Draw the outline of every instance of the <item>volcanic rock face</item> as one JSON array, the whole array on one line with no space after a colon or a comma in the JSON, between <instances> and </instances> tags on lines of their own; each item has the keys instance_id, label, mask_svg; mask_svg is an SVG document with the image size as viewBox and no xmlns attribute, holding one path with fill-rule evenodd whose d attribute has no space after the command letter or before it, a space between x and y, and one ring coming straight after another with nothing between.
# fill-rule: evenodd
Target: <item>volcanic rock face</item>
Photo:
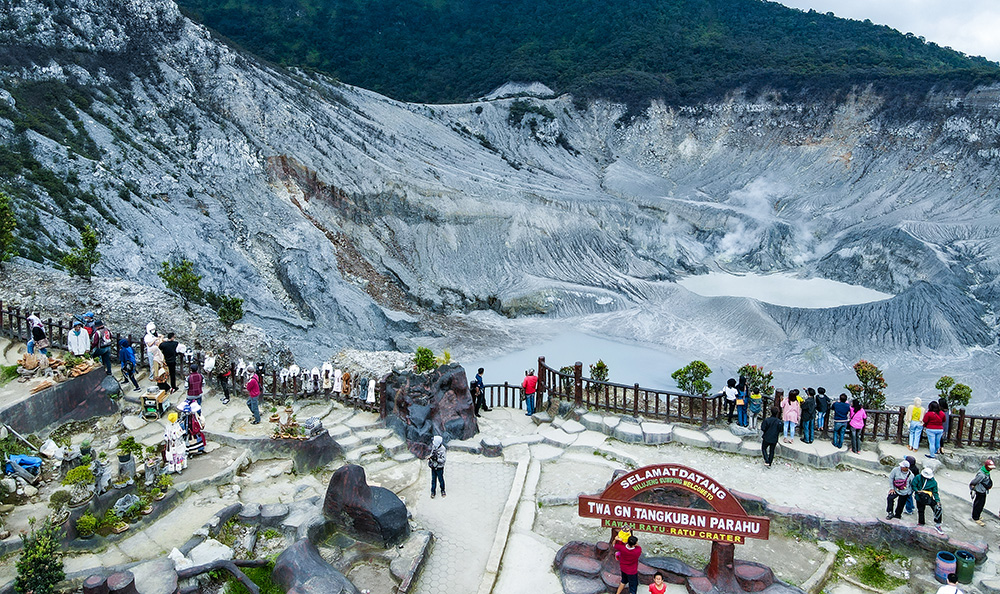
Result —
<instances>
[{"instance_id":1,"label":"volcanic rock face","mask_svg":"<svg viewBox=\"0 0 1000 594\"><path fill-rule=\"evenodd\" d=\"M762 363L844 370L861 355L903 362L912 357L940 357L971 370L995 365L996 310L1000 304L1000 215L996 214L1000 87L928 96L903 108L888 107L879 95L857 88L837 102L787 103L769 95L682 107L653 104L638 119L623 121L624 106L598 101L579 111L570 97L528 100L545 109L510 120L510 98L465 105L407 105L312 74L277 69L216 41L207 30L185 19L170 0L19 0L0 29L0 144L26 152L83 199L68 198L16 172L14 200L38 259L79 239L66 221L79 214L101 231L103 257L96 272L160 288L159 262L186 257L204 277L202 288L245 298L246 321L263 328L268 338L285 339L300 362L312 364L341 347L411 349L413 335L426 332L489 350L517 344L509 319L533 315L567 318L578 329L738 360L752 352ZM675 286L673 279L718 268L736 272L791 272L868 286L898 295L882 304L849 306L821 312L765 306L745 298L705 299ZM52 221L43 226L24 213L40 209ZM71 97L53 108L39 97ZM51 123L19 135L26 122Z\"/></svg>"},{"instance_id":2,"label":"volcanic rock face","mask_svg":"<svg viewBox=\"0 0 1000 594\"><path fill-rule=\"evenodd\" d=\"M371 487L367 484L364 469L358 465L347 464L338 469L331 478L323 507L324 515L364 539L378 542L389 547L405 539L409 534L408 514L404 503L392 492L380 486Z\"/></svg>"},{"instance_id":3,"label":"volcanic rock face","mask_svg":"<svg viewBox=\"0 0 1000 594\"><path fill-rule=\"evenodd\" d=\"M394 372L385 378L385 423L407 441L408 449L421 459L428 455L433 435L441 435L446 442L452 439L469 439L478 432L467 376L464 368L456 364L450 364L422 374L411 372Z\"/></svg>"}]
</instances>

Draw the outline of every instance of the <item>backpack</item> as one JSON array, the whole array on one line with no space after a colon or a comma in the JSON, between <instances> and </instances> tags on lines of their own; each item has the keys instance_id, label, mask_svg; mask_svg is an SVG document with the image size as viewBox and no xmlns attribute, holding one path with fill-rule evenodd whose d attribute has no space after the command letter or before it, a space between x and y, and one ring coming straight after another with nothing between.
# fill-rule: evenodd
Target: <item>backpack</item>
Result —
<instances>
[{"instance_id":1,"label":"backpack","mask_svg":"<svg viewBox=\"0 0 1000 594\"><path fill-rule=\"evenodd\" d=\"M106 348L112 346L112 336L110 332L107 328L100 329L100 337L99 348Z\"/></svg>"}]
</instances>

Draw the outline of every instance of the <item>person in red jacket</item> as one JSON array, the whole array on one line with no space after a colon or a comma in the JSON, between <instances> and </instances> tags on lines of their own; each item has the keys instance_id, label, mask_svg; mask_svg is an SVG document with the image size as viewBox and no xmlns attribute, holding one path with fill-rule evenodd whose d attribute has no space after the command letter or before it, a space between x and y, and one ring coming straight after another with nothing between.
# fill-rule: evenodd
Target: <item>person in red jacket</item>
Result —
<instances>
[{"instance_id":1,"label":"person in red jacket","mask_svg":"<svg viewBox=\"0 0 1000 594\"><path fill-rule=\"evenodd\" d=\"M620 594L625 586L628 585L630 594L637 594L638 586L638 565L639 559L642 553L642 548L637 545L637 538L634 536L629 536L626 542L622 542L620 535L614 540L614 546L620 567L621 575L621 582L617 590L616 594Z\"/></svg>"},{"instance_id":2,"label":"person in red jacket","mask_svg":"<svg viewBox=\"0 0 1000 594\"><path fill-rule=\"evenodd\" d=\"M524 379L522 383L527 411L525 415L529 416L533 415L535 411L535 396L538 378L535 374L534 369L526 371Z\"/></svg>"},{"instance_id":3,"label":"person in red jacket","mask_svg":"<svg viewBox=\"0 0 1000 594\"><path fill-rule=\"evenodd\" d=\"M257 375L255 366L252 364L246 367L249 378L245 386L248 396L247 401L247 405L251 412L250 424L260 424L259 399L261 391L259 376Z\"/></svg>"}]
</instances>

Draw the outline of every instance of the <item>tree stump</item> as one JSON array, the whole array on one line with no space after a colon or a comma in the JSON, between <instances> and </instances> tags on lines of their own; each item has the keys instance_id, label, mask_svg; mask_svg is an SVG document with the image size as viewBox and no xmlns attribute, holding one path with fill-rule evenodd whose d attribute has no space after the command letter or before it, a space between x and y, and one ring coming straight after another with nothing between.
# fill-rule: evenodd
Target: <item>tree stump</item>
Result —
<instances>
[{"instance_id":1,"label":"tree stump","mask_svg":"<svg viewBox=\"0 0 1000 594\"><path fill-rule=\"evenodd\" d=\"M110 594L138 594L135 584L134 575L128 571L111 574L107 579L107 584Z\"/></svg>"},{"instance_id":2,"label":"tree stump","mask_svg":"<svg viewBox=\"0 0 1000 594\"><path fill-rule=\"evenodd\" d=\"M105 576L99 575L92 575L85 579L83 586L83 594L109 594L109 591Z\"/></svg>"}]
</instances>

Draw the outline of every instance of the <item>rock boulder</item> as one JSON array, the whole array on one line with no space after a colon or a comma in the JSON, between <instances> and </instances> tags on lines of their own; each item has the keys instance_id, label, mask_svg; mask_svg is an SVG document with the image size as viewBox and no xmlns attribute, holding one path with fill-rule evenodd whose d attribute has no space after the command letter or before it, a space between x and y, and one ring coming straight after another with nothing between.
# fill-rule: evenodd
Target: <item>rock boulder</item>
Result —
<instances>
[{"instance_id":1,"label":"rock boulder","mask_svg":"<svg viewBox=\"0 0 1000 594\"><path fill-rule=\"evenodd\" d=\"M347 464L336 471L330 480L323 507L323 514L333 522L344 527L363 539L382 543L387 548L405 539L409 534L408 514L404 503L392 491L378 486L372 487L367 484L364 469L358 465Z\"/></svg>"},{"instance_id":2,"label":"rock boulder","mask_svg":"<svg viewBox=\"0 0 1000 594\"><path fill-rule=\"evenodd\" d=\"M328 564L321 556L317 548L307 539L300 539L280 554L276 561L272 574L272 580L287 592L301 594L359 594L358 590L348 578Z\"/></svg>"},{"instance_id":3,"label":"rock boulder","mask_svg":"<svg viewBox=\"0 0 1000 594\"><path fill-rule=\"evenodd\" d=\"M464 368L457 364L450 364L422 374L406 371L394 371L385 378L386 424L405 440L410 451L422 459L428 455L431 441L434 435L441 435L446 443L452 439L463 440L473 437L478 431L467 376Z\"/></svg>"}]
</instances>

